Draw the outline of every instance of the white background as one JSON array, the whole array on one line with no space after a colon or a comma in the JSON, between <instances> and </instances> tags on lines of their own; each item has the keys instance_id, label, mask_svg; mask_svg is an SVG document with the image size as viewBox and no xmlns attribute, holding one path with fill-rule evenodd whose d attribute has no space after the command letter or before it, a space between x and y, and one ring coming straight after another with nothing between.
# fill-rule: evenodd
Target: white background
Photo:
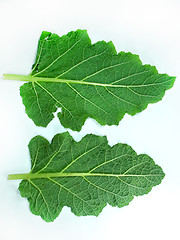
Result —
<instances>
[{"instance_id":1,"label":"white background","mask_svg":"<svg viewBox=\"0 0 180 240\"><path fill-rule=\"evenodd\" d=\"M5 240L16 239L20 240L55 239L67 240L98 239L136 239L141 240L158 239L167 239L180 240L179 226L180 206L180 94L180 0L112 0L108 1L102 0L81 1L77 0L50 0L46 1L33 0L29 1L21 0L0 0L0 137L0 239ZM107 206L98 217L77 217L65 206L59 217L52 223L46 223L38 216L33 215L29 210L28 200L21 198L17 188L20 181L8 181L6 176L10 173L17 173L30 172L30 160L27 145L31 138L39 134L50 140L57 133L65 131L56 117L46 128L36 127L32 121L26 115L19 92L22 82L2 80L3 73L20 74L29 74L32 65L34 60L39 36L44 29L62 35L79 28L87 29L93 43L100 40L108 41L112 40L116 47L117 51L129 51L139 55L143 63L155 65L160 73L165 73L177 77L174 87L167 91L163 100L155 104L150 104L146 110L132 117L127 114L118 126L101 126L91 119L87 120L80 133L69 131L75 139L79 140L88 133L94 133L98 135L107 135L110 146L119 142L127 143L133 147L138 154L145 153L151 156L164 170L166 176L160 185L156 187L147 195L137 197L126 207L120 209Z\"/></svg>"}]
</instances>

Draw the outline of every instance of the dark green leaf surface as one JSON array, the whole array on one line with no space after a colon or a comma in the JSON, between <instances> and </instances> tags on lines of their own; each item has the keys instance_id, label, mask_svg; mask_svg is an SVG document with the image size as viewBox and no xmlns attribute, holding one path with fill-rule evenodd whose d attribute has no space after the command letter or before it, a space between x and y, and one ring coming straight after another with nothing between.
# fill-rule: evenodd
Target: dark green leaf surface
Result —
<instances>
[{"instance_id":1,"label":"dark green leaf surface","mask_svg":"<svg viewBox=\"0 0 180 240\"><path fill-rule=\"evenodd\" d=\"M92 45L89 37L86 31L82 30L78 30L75 32L71 32L61 37L57 35L47 32L43 32L40 38L35 62L31 74L21 80L30 81L22 86L20 91L28 116L33 120L36 125L45 127L54 117L53 113L60 107L61 111L58 115L61 123L64 127L79 131L87 118L90 117L94 119L102 125L117 125L126 113L133 115L145 109L149 103L154 103L162 99L166 90L172 87L175 79L165 74L158 74L156 68L149 65L143 65L137 55L123 52L117 53L112 42L107 43L103 41L98 42Z\"/></svg>"},{"instance_id":2,"label":"dark green leaf surface","mask_svg":"<svg viewBox=\"0 0 180 240\"><path fill-rule=\"evenodd\" d=\"M10 175L8 179L23 179L19 187L20 192L22 197L26 197L30 204L30 209L35 215L39 215L47 222L52 221L58 216L64 206L68 206L75 215L80 216L93 215L97 216L108 203L112 206L122 207L129 204L133 197L146 194L156 185L160 183L164 176L162 169L154 163L152 159L147 154L137 155L131 147L125 144L117 144L113 147L109 147L106 137L100 137L93 135L87 135L79 142L75 142L67 132L65 133L56 135L53 139L51 145L47 140L42 137L38 136L32 139L29 144L29 149L31 157L31 172L27 174Z\"/></svg>"}]
</instances>

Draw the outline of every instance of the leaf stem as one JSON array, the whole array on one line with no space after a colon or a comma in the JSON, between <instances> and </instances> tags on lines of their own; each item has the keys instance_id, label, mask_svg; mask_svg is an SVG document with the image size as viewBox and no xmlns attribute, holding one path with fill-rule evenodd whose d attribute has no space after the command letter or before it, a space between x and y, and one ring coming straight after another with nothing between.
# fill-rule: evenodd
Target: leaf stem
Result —
<instances>
[{"instance_id":1,"label":"leaf stem","mask_svg":"<svg viewBox=\"0 0 180 240\"><path fill-rule=\"evenodd\" d=\"M8 180L18 180L25 179L25 176L26 178L28 174L9 174L8 176Z\"/></svg>"},{"instance_id":2,"label":"leaf stem","mask_svg":"<svg viewBox=\"0 0 180 240\"><path fill-rule=\"evenodd\" d=\"M119 88L134 88L155 86L174 81L173 82L172 84L174 84L175 77L171 77L170 79L163 82L152 83L144 84L132 85L115 84L117 81L110 84L94 82L91 82L80 80L65 79L41 77L35 77L31 75L24 75L8 74L4 74L3 77L4 80L14 80L32 82L40 82L59 83L74 84L87 85L104 87ZM133 76L134 75L130 75L130 76L125 77L118 80L119 81L123 81L121 80L127 79ZM172 87L171 85L169 88ZM152 97L154 96L149 96Z\"/></svg>"},{"instance_id":3,"label":"leaf stem","mask_svg":"<svg viewBox=\"0 0 180 240\"><path fill-rule=\"evenodd\" d=\"M35 77L33 77L30 75L23 75L9 74L3 74L3 79L6 80L10 80L25 81L32 82L36 81Z\"/></svg>"},{"instance_id":4,"label":"leaf stem","mask_svg":"<svg viewBox=\"0 0 180 240\"><path fill-rule=\"evenodd\" d=\"M54 173L32 173L16 174L12 174L8 175L8 180L12 180L29 179L48 178L61 177L92 177L96 176L101 177L141 177L160 176L164 176L164 174L148 174L144 175L128 174L122 174L124 173L119 174L101 173L92 173L88 172L84 173L85 172L73 173L69 173L58 172Z\"/></svg>"}]
</instances>

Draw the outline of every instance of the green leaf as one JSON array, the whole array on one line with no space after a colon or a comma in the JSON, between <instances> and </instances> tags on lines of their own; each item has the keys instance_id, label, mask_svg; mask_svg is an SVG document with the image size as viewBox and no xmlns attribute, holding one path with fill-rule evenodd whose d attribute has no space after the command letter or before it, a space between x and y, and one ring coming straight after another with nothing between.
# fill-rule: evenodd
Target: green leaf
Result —
<instances>
[{"instance_id":1,"label":"green leaf","mask_svg":"<svg viewBox=\"0 0 180 240\"><path fill-rule=\"evenodd\" d=\"M112 147L108 145L106 137L100 137L93 135L87 135L79 142L75 142L67 132L59 134L54 137L51 144L41 136L37 136L32 139L29 144L29 148L32 168L30 173L24 174L9 175L9 179L23 179L19 187L21 196L27 198L30 204L30 208L33 214L39 215L47 222L52 221L58 216L64 206L68 206L75 215L80 216L93 215L97 216L108 203L112 206L122 207L129 204L133 197L146 194L156 185L160 183L164 176L162 169L157 165L153 161L147 154L137 155L131 147L125 144L117 144Z\"/></svg>"},{"instance_id":2,"label":"green leaf","mask_svg":"<svg viewBox=\"0 0 180 240\"><path fill-rule=\"evenodd\" d=\"M28 116L33 120L36 125L45 127L54 117L53 113L60 107L62 112L57 113L61 123L64 127L79 131L87 118L90 117L94 119L102 125L117 125L126 113L133 115L145 109L149 103L154 103L162 99L166 90L172 87L175 79L165 74L158 74L156 68L149 65L143 65L138 56L130 53L120 52L118 55L112 42L101 41L92 45L89 37L86 31L82 30L77 30L61 37L55 34L43 31L39 41L36 59L31 72L29 76L4 75L4 78L21 80L31 82L25 84L21 87L20 91Z\"/></svg>"}]
</instances>

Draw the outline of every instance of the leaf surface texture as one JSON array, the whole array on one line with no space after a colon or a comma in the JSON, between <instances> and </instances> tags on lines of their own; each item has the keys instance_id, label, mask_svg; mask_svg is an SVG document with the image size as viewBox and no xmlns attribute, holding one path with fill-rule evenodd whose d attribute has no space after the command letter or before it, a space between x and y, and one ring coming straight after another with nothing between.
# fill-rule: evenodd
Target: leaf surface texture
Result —
<instances>
[{"instance_id":1,"label":"leaf surface texture","mask_svg":"<svg viewBox=\"0 0 180 240\"><path fill-rule=\"evenodd\" d=\"M130 53L120 52L118 55L112 42L101 41L92 45L89 36L85 30L77 30L61 37L55 34L43 31L39 41L36 59L28 79L30 82L23 85L20 91L28 116L33 120L36 125L45 127L54 117L53 113L60 107L62 112L57 113L61 123L64 127L79 131L87 118L90 117L94 119L102 125L117 125L126 113L133 115L145 109L149 103L154 103L162 99L166 90L172 87L175 79L165 74L158 74L156 68L149 65L143 65L138 56Z\"/></svg>"},{"instance_id":2,"label":"leaf surface texture","mask_svg":"<svg viewBox=\"0 0 180 240\"><path fill-rule=\"evenodd\" d=\"M79 142L75 142L67 132L55 136L50 144L47 140L40 136L33 138L29 144L29 148L31 159L31 172L27 174L18 175L23 179L19 186L20 194L28 199L32 213L39 215L47 222L52 221L58 216L64 206L68 206L75 215L80 216L93 215L97 216L108 203L112 206L122 207L129 204L133 197L146 194L156 185L160 183L164 176L162 169L146 154L137 155L131 147L125 144L117 144L112 147L109 146L106 137L100 137L93 135L87 135Z\"/></svg>"}]
</instances>

